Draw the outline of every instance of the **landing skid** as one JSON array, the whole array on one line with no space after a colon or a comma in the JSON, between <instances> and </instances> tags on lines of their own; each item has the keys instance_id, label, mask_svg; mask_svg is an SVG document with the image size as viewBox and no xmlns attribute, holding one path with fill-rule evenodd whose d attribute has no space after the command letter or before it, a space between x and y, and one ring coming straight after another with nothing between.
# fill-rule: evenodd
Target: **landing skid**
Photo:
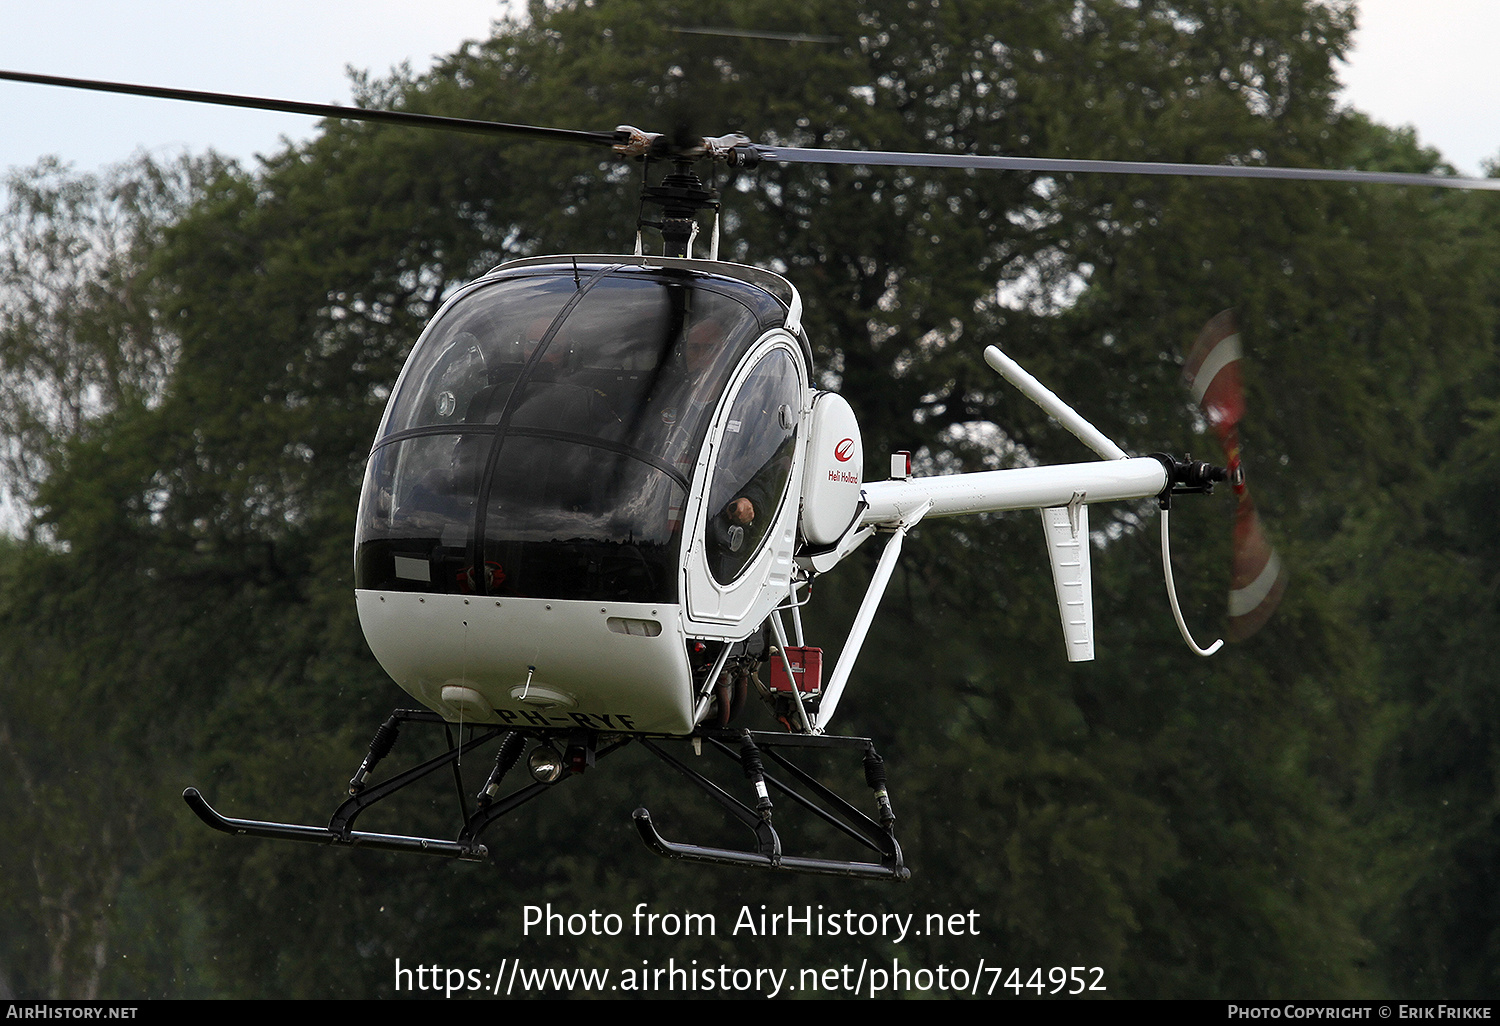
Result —
<instances>
[{"instance_id":1,"label":"landing skid","mask_svg":"<svg viewBox=\"0 0 1500 1026\"><path fill-rule=\"evenodd\" d=\"M755 852L669 842L658 832L647 809L639 808L633 814L637 829L647 846L664 857L680 860L773 869L811 874L880 878L904 881L910 876L893 833L894 817L886 792L883 764L869 739L756 732L705 731L693 737L739 763L758 796L757 808L751 809L649 739L641 738L641 745L694 783L755 833ZM767 785L880 856L880 863L809 858L785 854L773 823ZM867 782L875 792L882 822L877 823L789 761L777 748L863 749ZM759 754L763 753L779 764L804 791L764 771ZM727 742L739 743L738 754Z\"/></svg>"},{"instance_id":2,"label":"landing skid","mask_svg":"<svg viewBox=\"0 0 1500 1026\"><path fill-rule=\"evenodd\" d=\"M337 807L327 827L230 818L214 810L195 787L186 789L183 797L195 814L212 829L231 834L328 845L403 852L470 861L487 861L490 852L479 838L490 825L546 791L634 741L703 790L756 836L754 850L677 843L662 837L646 808L639 808L632 814L638 831L650 850L671 859L811 874L906 880L910 875L893 832L894 817L886 791L883 764L869 739L704 729L684 739L544 730L522 731L484 727L461 745L454 740L451 723L426 710L395 710L378 732L367 756L350 783L350 797ZM447 766L452 768L463 824L455 840L355 831L354 822L364 810ZM773 823L772 789L876 854L878 861L847 861L786 854ZM879 821L870 818L790 761L780 750L793 748L834 750L851 749L863 752L866 780L875 795ZM377 784L366 784L367 778L394 746L402 723L442 724L448 733L448 751ZM698 751L705 746L739 764L755 795L753 809L661 747L664 743L690 741ZM567 744L568 756L559 779L551 783L529 782L500 798L501 782L533 741ZM500 737L493 770L476 799L468 798L459 767L462 756ZM761 755L775 762L785 776L766 773Z\"/></svg>"}]
</instances>

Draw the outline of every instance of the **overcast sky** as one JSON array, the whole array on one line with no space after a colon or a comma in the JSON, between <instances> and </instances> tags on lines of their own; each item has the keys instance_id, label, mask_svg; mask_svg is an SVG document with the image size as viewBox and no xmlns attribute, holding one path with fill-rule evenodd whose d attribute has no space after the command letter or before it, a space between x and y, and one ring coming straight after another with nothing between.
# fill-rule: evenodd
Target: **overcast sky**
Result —
<instances>
[{"instance_id":1,"label":"overcast sky","mask_svg":"<svg viewBox=\"0 0 1500 1026\"><path fill-rule=\"evenodd\" d=\"M346 64L382 73L406 59L419 71L468 39L482 38L501 11L499 0L272 0L232 4L216 0L0 0L0 68L323 102L347 103ZM1355 50L1344 73L1347 101L1388 124L1415 124L1424 143L1437 147L1462 173L1479 174L1481 161L1500 154L1500 0L1364 0ZM306 138L314 119L0 83L0 168L31 164L44 154L56 154L85 170L125 158L140 148L161 155L212 148L245 159L277 149L281 135Z\"/></svg>"},{"instance_id":2,"label":"overcast sky","mask_svg":"<svg viewBox=\"0 0 1500 1026\"><path fill-rule=\"evenodd\" d=\"M1463 174L1480 175L1482 162L1500 155L1500 2L1493 0L1361 0L1356 47L1342 76L1347 102L1389 125L1415 125L1423 144L1436 147Z\"/></svg>"},{"instance_id":3,"label":"overcast sky","mask_svg":"<svg viewBox=\"0 0 1500 1026\"><path fill-rule=\"evenodd\" d=\"M258 0L242 3L205 0L0 0L0 69L337 104L350 102L347 65L383 74L405 60L420 72L467 40L488 37L492 20L503 12L498 0ZM212 148L242 159L278 150L280 137L307 138L318 121L308 117L92 93L0 82L0 167L30 164L43 155L56 154L86 170L123 159L140 149L163 155Z\"/></svg>"}]
</instances>

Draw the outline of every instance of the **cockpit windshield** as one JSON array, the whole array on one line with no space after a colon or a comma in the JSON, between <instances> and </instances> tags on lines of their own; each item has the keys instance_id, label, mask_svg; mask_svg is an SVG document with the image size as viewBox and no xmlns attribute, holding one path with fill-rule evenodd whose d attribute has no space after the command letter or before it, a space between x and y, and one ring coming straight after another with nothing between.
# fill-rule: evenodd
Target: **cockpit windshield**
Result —
<instances>
[{"instance_id":1,"label":"cockpit windshield","mask_svg":"<svg viewBox=\"0 0 1500 1026\"><path fill-rule=\"evenodd\" d=\"M785 318L785 307L747 282L673 269L551 266L526 268L481 282L449 306L420 339L392 397L366 475L357 536L356 578L359 588L625 601L674 601L682 515L696 454L734 367L760 336Z\"/></svg>"}]
</instances>

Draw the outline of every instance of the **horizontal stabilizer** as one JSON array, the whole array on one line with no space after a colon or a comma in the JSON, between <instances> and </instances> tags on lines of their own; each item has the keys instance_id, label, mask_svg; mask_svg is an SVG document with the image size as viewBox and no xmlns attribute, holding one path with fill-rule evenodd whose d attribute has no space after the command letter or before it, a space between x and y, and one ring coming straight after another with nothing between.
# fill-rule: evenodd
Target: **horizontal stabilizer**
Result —
<instances>
[{"instance_id":1,"label":"horizontal stabilizer","mask_svg":"<svg viewBox=\"0 0 1500 1026\"><path fill-rule=\"evenodd\" d=\"M1041 511L1068 659L1072 661L1088 661L1094 659L1094 635L1089 554L1088 508L1079 494L1068 506L1046 508Z\"/></svg>"}]
</instances>

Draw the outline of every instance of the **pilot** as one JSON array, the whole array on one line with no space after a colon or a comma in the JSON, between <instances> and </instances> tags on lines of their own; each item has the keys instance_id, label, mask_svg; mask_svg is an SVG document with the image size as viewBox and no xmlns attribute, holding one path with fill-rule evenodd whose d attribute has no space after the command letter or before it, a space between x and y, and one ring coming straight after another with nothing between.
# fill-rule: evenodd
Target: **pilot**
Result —
<instances>
[{"instance_id":1,"label":"pilot","mask_svg":"<svg viewBox=\"0 0 1500 1026\"><path fill-rule=\"evenodd\" d=\"M794 431L781 376L774 370L775 364L763 361L741 388L728 417L716 457L710 496L716 504L722 500L707 527L712 568L719 581L726 583L742 569L758 549L769 528L790 471Z\"/></svg>"},{"instance_id":2,"label":"pilot","mask_svg":"<svg viewBox=\"0 0 1500 1026\"><path fill-rule=\"evenodd\" d=\"M754 553L768 528L778 500L784 490L791 463L791 435L787 434L778 441L775 432L749 432L741 444L727 440L716 463L714 491L719 491L727 481L732 497L719 510L708 525L708 536L715 555L715 576L724 583L736 575Z\"/></svg>"}]
</instances>

